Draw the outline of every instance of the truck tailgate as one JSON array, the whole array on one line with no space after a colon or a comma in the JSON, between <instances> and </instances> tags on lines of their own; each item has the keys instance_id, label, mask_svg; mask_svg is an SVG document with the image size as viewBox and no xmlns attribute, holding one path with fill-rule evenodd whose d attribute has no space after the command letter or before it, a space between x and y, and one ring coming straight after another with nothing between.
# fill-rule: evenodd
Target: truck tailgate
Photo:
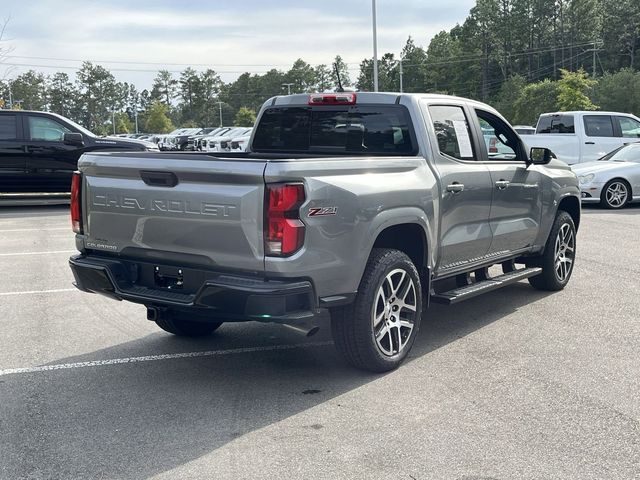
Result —
<instances>
[{"instance_id":1,"label":"truck tailgate","mask_svg":"<svg viewBox=\"0 0 640 480\"><path fill-rule=\"evenodd\" d=\"M244 159L218 159L203 155L112 154L85 154L78 163L84 178L83 189L84 245L87 249L116 253L123 257L180 264L195 264L223 269L230 268L256 272L264 271L263 225L264 171L266 162Z\"/></svg>"}]
</instances>

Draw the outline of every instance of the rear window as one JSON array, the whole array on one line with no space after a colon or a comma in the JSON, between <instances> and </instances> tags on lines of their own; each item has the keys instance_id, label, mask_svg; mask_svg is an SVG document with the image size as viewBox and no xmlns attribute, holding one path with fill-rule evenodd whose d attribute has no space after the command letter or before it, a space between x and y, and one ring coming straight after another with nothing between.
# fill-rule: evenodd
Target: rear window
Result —
<instances>
[{"instance_id":1,"label":"rear window","mask_svg":"<svg viewBox=\"0 0 640 480\"><path fill-rule=\"evenodd\" d=\"M536 129L536 133L575 134L574 119L573 115L559 114L557 115L548 115L540 117Z\"/></svg>"},{"instance_id":2,"label":"rear window","mask_svg":"<svg viewBox=\"0 0 640 480\"><path fill-rule=\"evenodd\" d=\"M411 135L410 118L406 109L401 106L356 106L352 107L300 107L270 108L264 112L256 129L252 146L253 152L300 152L338 154L342 153L353 154L410 155L416 154L417 149Z\"/></svg>"},{"instance_id":3,"label":"rear window","mask_svg":"<svg viewBox=\"0 0 640 480\"><path fill-rule=\"evenodd\" d=\"M16 115L0 115L0 140L15 140L17 137L17 128Z\"/></svg>"}]
</instances>

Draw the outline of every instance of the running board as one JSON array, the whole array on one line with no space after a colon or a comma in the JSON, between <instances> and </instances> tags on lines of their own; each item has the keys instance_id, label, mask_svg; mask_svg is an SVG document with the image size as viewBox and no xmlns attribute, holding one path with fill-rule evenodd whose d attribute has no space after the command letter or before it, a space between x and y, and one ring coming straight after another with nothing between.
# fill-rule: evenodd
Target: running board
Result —
<instances>
[{"instance_id":1,"label":"running board","mask_svg":"<svg viewBox=\"0 0 640 480\"><path fill-rule=\"evenodd\" d=\"M541 273L542 269L537 267L519 269L484 281L479 281L470 285L458 288L448 291L432 295L430 300L436 303L451 305L503 287L534 276Z\"/></svg>"}]
</instances>

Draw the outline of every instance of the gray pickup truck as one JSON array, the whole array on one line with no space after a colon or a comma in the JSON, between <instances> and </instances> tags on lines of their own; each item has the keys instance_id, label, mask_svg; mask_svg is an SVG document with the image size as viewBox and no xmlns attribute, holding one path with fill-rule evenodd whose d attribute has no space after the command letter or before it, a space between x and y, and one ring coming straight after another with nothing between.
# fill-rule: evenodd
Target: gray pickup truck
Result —
<instances>
[{"instance_id":1,"label":"gray pickup truck","mask_svg":"<svg viewBox=\"0 0 640 480\"><path fill-rule=\"evenodd\" d=\"M576 233L580 219L580 192L576 175L545 148L528 150L513 129L492 107L466 99L437 95L376 93L334 93L274 97L264 104L251 138L250 151L242 154L89 153L82 157L72 187L72 221L79 253L69 260L78 289L146 305L148 318L173 335L208 336L224 322L252 320L285 324L313 334L318 313L328 308L336 347L351 364L377 373L395 368L405 359L417 335L424 310L430 302L452 304L527 278L535 289L560 290L569 282L576 254ZM503 152L489 154L483 130L491 129L504 145Z\"/></svg>"}]
</instances>

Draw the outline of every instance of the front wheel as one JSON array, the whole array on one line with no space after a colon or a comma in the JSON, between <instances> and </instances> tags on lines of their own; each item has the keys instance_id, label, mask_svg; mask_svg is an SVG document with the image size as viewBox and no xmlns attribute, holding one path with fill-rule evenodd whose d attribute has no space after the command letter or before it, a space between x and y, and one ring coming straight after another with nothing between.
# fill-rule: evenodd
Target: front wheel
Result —
<instances>
[{"instance_id":1,"label":"front wheel","mask_svg":"<svg viewBox=\"0 0 640 480\"><path fill-rule=\"evenodd\" d=\"M619 179L612 179L603 188L601 196L601 205L610 209L619 209L624 207L628 202L630 198L630 186L626 181Z\"/></svg>"},{"instance_id":2,"label":"front wheel","mask_svg":"<svg viewBox=\"0 0 640 480\"><path fill-rule=\"evenodd\" d=\"M332 310L331 315L332 332L335 344L338 350L348 362L358 368L374 372L385 372L397 368L407 356L414 342L420 326L422 307L422 294L419 274L410 258L401 251L390 249L374 249L368 261L355 301L351 305Z\"/></svg>"},{"instance_id":3,"label":"front wheel","mask_svg":"<svg viewBox=\"0 0 640 480\"><path fill-rule=\"evenodd\" d=\"M576 250L576 229L572 218L566 211L559 211L556 217L547 241L544 252L541 256L533 258L527 260L527 267L534 266L542 268L542 272L538 275L529 278L530 285L539 290L550 291L562 290L567 284L571 276L574 266Z\"/></svg>"}]
</instances>

